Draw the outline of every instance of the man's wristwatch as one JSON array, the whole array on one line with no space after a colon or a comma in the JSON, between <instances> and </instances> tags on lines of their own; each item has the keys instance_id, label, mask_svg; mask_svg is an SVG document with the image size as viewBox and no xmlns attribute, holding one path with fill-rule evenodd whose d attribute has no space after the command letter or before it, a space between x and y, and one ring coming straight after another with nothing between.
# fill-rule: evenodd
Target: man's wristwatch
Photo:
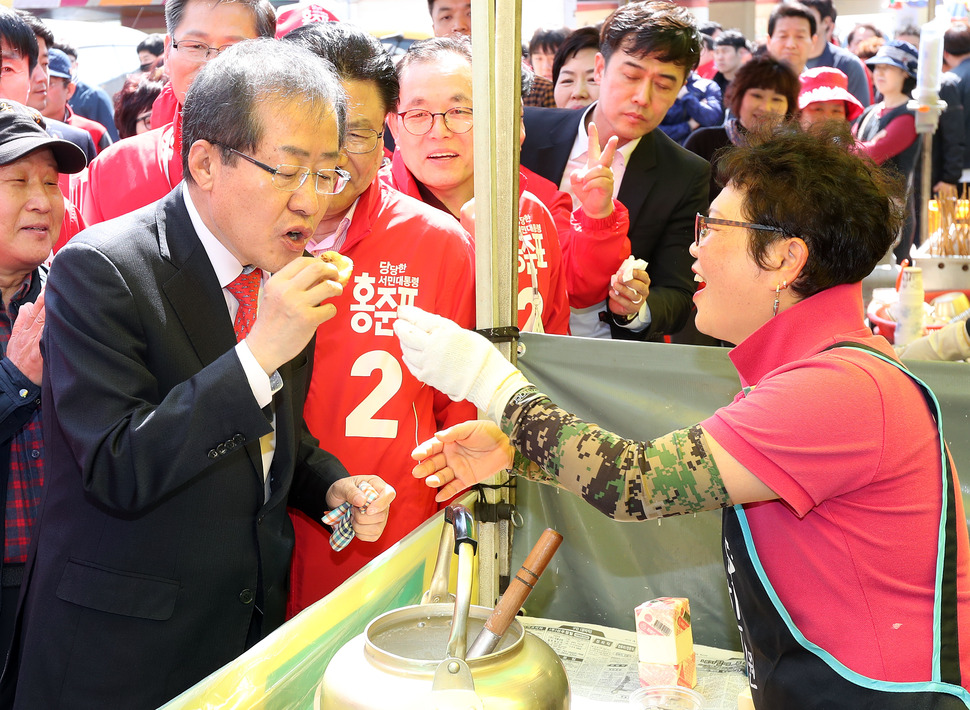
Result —
<instances>
[{"instance_id":1,"label":"man's wristwatch","mask_svg":"<svg viewBox=\"0 0 970 710\"><path fill-rule=\"evenodd\" d=\"M633 312L635 313L628 315L622 315L609 311L610 315L614 322L618 325L625 325L630 323L636 318L640 311Z\"/></svg>"}]
</instances>

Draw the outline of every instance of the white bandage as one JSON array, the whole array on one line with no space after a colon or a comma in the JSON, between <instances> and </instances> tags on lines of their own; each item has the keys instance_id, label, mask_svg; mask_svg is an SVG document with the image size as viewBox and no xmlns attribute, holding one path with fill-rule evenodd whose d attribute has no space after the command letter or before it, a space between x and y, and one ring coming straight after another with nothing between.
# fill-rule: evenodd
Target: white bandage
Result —
<instances>
[{"instance_id":1,"label":"white bandage","mask_svg":"<svg viewBox=\"0 0 970 710\"><path fill-rule=\"evenodd\" d=\"M648 263L644 259L634 258L631 254L624 261L621 265L617 273L619 280L624 283L628 282L634 278L633 273L634 269L642 270L646 270Z\"/></svg>"}]
</instances>

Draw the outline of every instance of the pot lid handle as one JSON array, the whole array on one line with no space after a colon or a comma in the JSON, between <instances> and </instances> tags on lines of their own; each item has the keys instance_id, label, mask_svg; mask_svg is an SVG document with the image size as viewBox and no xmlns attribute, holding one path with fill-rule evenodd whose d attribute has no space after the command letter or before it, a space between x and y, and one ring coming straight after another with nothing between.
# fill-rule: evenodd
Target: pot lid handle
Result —
<instances>
[{"instance_id":1,"label":"pot lid handle","mask_svg":"<svg viewBox=\"0 0 970 710\"><path fill-rule=\"evenodd\" d=\"M477 551L477 540L475 536L475 521L471 514L466 507L460 504L452 504L447 507L445 511L445 521L453 526L455 542L454 552L458 555L460 546L464 543L468 543L471 547L473 552Z\"/></svg>"}]
</instances>

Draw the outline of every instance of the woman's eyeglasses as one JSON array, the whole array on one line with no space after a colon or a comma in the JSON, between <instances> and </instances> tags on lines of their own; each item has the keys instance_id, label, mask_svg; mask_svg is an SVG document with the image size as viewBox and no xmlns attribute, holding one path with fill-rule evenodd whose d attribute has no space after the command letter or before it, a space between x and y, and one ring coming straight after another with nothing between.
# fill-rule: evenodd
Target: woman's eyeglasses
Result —
<instances>
[{"instance_id":1,"label":"woman's eyeglasses","mask_svg":"<svg viewBox=\"0 0 970 710\"><path fill-rule=\"evenodd\" d=\"M738 227L763 231L782 232L779 228L753 223L707 217L697 212L695 219L695 245L699 246L702 239L706 239L709 232L709 225L717 225Z\"/></svg>"}]
</instances>

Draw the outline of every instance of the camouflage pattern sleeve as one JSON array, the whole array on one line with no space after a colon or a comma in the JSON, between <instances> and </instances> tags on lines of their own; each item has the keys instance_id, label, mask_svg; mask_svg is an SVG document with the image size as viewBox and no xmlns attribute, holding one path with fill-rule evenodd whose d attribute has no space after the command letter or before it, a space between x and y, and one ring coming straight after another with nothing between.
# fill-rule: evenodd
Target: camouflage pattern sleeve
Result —
<instances>
[{"instance_id":1,"label":"camouflage pattern sleeve","mask_svg":"<svg viewBox=\"0 0 970 710\"><path fill-rule=\"evenodd\" d=\"M732 504L699 425L673 432L652 441L644 442L628 440L584 421L555 406L545 395L536 394L513 399L505 409L502 426L516 451L514 472L529 479L563 488L579 496L608 517L626 521L643 520L728 507Z\"/></svg>"}]
</instances>

